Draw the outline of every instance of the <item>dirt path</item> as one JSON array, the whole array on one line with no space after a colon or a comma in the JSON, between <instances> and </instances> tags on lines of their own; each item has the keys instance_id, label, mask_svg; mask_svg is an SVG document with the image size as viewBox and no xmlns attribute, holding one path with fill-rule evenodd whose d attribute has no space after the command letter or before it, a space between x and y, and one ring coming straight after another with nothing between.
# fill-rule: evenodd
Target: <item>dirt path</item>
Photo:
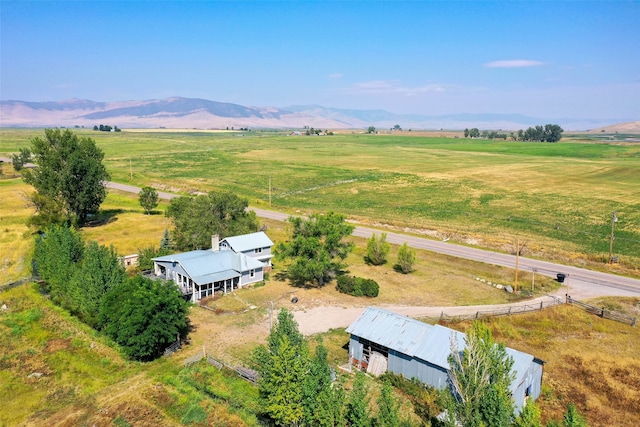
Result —
<instances>
[{"instance_id":1,"label":"dirt path","mask_svg":"<svg viewBox=\"0 0 640 427\"><path fill-rule=\"evenodd\" d=\"M554 305L558 300L565 301L567 293L575 299L581 300L603 296L627 296L640 297L640 291L619 290L614 288L597 286L589 282L573 280L568 286L564 286L552 294L511 304L464 306L422 306L375 304L371 304L409 317L420 318L438 317L443 314L449 316L467 316L482 312L513 309L513 311L522 310L522 306L539 307L546 307ZM352 307L336 306L319 306L304 310L295 310L293 314L295 319L298 323L300 331L305 335L311 335L327 331L334 328L346 328L365 310L365 306Z\"/></svg>"}]
</instances>

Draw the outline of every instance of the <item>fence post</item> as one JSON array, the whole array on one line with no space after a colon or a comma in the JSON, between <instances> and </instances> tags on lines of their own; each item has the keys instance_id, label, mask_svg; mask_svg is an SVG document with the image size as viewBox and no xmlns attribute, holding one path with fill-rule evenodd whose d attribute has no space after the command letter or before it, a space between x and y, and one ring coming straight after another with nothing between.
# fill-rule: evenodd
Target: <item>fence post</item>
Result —
<instances>
[{"instance_id":1,"label":"fence post","mask_svg":"<svg viewBox=\"0 0 640 427\"><path fill-rule=\"evenodd\" d=\"M543 308L543 301L541 301L540 304L540 310L544 309Z\"/></svg>"}]
</instances>

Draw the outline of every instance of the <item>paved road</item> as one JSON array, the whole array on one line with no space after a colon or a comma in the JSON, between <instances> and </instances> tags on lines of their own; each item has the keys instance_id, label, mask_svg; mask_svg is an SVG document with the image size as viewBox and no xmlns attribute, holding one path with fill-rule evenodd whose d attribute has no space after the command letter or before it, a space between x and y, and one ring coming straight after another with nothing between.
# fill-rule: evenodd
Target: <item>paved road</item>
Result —
<instances>
[{"instance_id":1,"label":"paved road","mask_svg":"<svg viewBox=\"0 0 640 427\"><path fill-rule=\"evenodd\" d=\"M559 272L568 275L562 293L568 293L576 299L615 295L622 296L640 296L640 280L550 262L532 259L520 256L518 261L519 269L526 271L536 270L535 274L543 275L555 278ZM506 267L515 268L516 257L512 255L458 245L456 244L390 232L386 232L388 243L401 245L406 242L410 246L415 248ZM290 215L279 212L264 209L252 208L259 217L277 220L286 220ZM369 239L373 233L378 233L382 231L365 227L356 226L353 235ZM106 187L129 192L138 193L141 189L134 186L109 182ZM165 192L159 192L159 198L169 200L179 195Z\"/></svg>"}]
</instances>

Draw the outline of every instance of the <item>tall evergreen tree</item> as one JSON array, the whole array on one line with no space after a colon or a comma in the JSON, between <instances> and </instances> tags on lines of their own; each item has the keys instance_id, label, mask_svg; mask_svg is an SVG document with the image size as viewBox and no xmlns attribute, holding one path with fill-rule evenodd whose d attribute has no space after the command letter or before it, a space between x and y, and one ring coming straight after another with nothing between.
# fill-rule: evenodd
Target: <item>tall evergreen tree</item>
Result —
<instances>
[{"instance_id":1,"label":"tall evergreen tree","mask_svg":"<svg viewBox=\"0 0 640 427\"><path fill-rule=\"evenodd\" d=\"M43 279L54 303L59 305L66 309L70 309L74 306L70 289L71 278L76 274L76 270L84 254L84 243L81 236L75 229L58 225L50 225L36 241L34 253L34 274Z\"/></svg>"},{"instance_id":2,"label":"tall evergreen tree","mask_svg":"<svg viewBox=\"0 0 640 427\"><path fill-rule=\"evenodd\" d=\"M327 358L328 352L320 338L315 353L309 364L309 369L304 381L303 388L304 421L306 425L311 426L331 427L342 424L341 416L342 412L341 407L343 403L339 389L334 390L332 387L332 373Z\"/></svg>"},{"instance_id":3,"label":"tall evergreen tree","mask_svg":"<svg viewBox=\"0 0 640 427\"><path fill-rule=\"evenodd\" d=\"M388 379L384 379L380 397L378 401L378 413L375 423L376 427L395 427L400 425L400 421L399 404L393 394L393 387Z\"/></svg>"},{"instance_id":4,"label":"tall evergreen tree","mask_svg":"<svg viewBox=\"0 0 640 427\"><path fill-rule=\"evenodd\" d=\"M123 282L126 278L125 271L114 249L99 245L96 241L91 241L84 248L83 257L70 282L70 292L73 303L71 309L81 320L92 327L97 328L101 305L105 294L112 288Z\"/></svg>"},{"instance_id":5,"label":"tall evergreen tree","mask_svg":"<svg viewBox=\"0 0 640 427\"><path fill-rule=\"evenodd\" d=\"M261 401L266 414L274 420L277 425L301 425L304 419L304 397L303 386L309 367L308 348L302 335L298 330L297 324L288 310L284 309L278 313L278 320L267 339L267 346L261 345L254 350L253 357L254 365L261 376L258 385Z\"/></svg>"},{"instance_id":6,"label":"tall evergreen tree","mask_svg":"<svg viewBox=\"0 0 640 427\"><path fill-rule=\"evenodd\" d=\"M358 371L353 382L352 388L348 396L345 417L349 426L352 427L371 427L371 422L368 407L369 400L368 395L368 389L365 382L366 378L364 373Z\"/></svg>"}]
</instances>

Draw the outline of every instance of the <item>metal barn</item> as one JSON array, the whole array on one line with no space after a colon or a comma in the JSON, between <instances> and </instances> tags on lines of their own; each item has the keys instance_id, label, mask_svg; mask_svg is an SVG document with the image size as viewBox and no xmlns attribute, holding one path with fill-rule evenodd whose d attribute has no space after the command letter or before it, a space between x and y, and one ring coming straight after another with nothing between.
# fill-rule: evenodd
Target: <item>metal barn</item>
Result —
<instances>
[{"instance_id":1,"label":"metal barn","mask_svg":"<svg viewBox=\"0 0 640 427\"><path fill-rule=\"evenodd\" d=\"M448 376L449 364L447 359L451 351L452 342L461 350L465 347L465 334L439 325L430 325L377 307L368 307L346 330L350 333L349 354L351 363L361 367L376 375L389 371L407 378L415 378L428 385L441 389L450 386ZM527 397L536 399L540 396L544 362L528 354L507 347L507 353L514 361L512 370L517 374L511 386L511 393L514 399L516 414L521 411Z\"/></svg>"}]
</instances>

